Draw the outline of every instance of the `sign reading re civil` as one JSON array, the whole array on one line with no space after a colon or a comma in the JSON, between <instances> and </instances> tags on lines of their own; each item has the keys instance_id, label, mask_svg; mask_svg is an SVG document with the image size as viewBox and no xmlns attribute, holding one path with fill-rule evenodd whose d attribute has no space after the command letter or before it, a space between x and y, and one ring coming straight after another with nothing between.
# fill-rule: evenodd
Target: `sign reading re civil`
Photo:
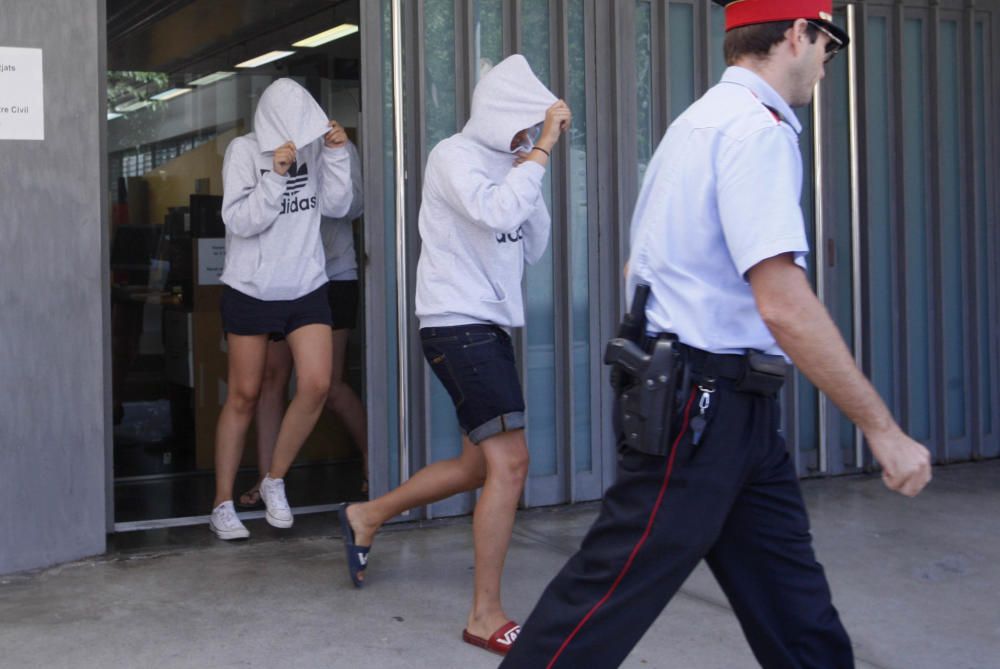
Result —
<instances>
[{"instance_id":1,"label":"sign reading re civil","mask_svg":"<svg viewBox=\"0 0 1000 669\"><path fill-rule=\"evenodd\" d=\"M42 49L0 47L0 140L44 140L44 126Z\"/></svg>"}]
</instances>

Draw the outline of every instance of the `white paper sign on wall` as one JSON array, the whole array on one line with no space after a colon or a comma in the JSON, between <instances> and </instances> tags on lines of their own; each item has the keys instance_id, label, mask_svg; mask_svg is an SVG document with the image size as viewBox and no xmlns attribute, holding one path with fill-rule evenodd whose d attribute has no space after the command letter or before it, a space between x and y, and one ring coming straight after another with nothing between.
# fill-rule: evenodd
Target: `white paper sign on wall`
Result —
<instances>
[{"instance_id":1,"label":"white paper sign on wall","mask_svg":"<svg viewBox=\"0 0 1000 669\"><path fill-rule=\"evenodd\" d=\"M44 140L44 127L42 50L30 48L0 47L0 140Z\"/></svg>"},{"instance_id":2,"label":"white paper sign on wall","mask_svg":"<svg viewBox=\"0 0 1000 669\"><path fill-rule=\"evenodd\" d=\"M223 272L225 259L225 238L200 238L198 242L198 285L223 285L220 278Z\"/></svg>"}]
</instances>

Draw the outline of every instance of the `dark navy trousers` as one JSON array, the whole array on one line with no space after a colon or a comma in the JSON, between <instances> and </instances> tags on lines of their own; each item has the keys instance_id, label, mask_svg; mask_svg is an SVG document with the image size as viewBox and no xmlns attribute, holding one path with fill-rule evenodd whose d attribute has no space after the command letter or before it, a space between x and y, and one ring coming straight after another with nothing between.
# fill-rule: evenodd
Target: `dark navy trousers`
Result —
<instances>
[{"instance_id":1,"label":"dark navy trousers","mask_svg":"<svg viewBox=\"0 0 1000 669\"><path fill-rule=\"evenodd\" d=\"M709 419L698 445L694 447L690 419L698 413L696 389L675 425L668 457L654 457L626 449L620 456L617 480L607 491L599 515L579 549L547 587L501 667L508 669L597 669L618 667L702 559L707 563L731 603L756 658L765 669L848 668L855 666L850 641L835 610L823 569L814 556L807 517L794 468L779 430L780 419L777 399L735 391L731 382L721 378L705 416ZM671 642L681 647L686 641L679 637Z\"/></svg>"}]
</instances>

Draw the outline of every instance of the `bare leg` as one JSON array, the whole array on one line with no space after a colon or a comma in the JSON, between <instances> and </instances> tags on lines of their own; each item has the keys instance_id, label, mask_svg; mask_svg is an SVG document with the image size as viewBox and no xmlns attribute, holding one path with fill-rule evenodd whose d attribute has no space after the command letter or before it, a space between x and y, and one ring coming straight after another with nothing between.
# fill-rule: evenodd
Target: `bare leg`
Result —
<instances>
[{"instance_id":1,"label":"bare leg","mask_svg":"<svg viewBox=\"0 0 1000 669\"><path fill-rule=\"evenodd\" d=\"M371 546L375 533L383 523L408 509L432 503L456 494L483 486L483 492L476 506L473 523L473 534L475 550L475 584L473 606L469 615L467 627L471 634L487 637L508 621L500 601L500 582L504 561L510 540L517 506L528 471L528 453L523 429L491 437L477 446L463 437L463 453L457 458L434 463L422 469L398 488L370 502L349 505L347 512L358 546Z\"/></svg>"},{"instance_id":2,"label":"bare leg","mask_svg":"<svg viewBox=\"0 0 1000 669\"><path fill-rule=\"evenodd\" d=\"M292 368L292 359L289 345L284 341L270 341L267 347L267 358L256 412L258 468L260 480L269 471L275 446L279 432L287 397L287 390ZM251 499L243 503L252 503Z\"/></svg>"},{"instance_id":3,"label":"bare leg","mask_svg":"<svg viewBox=\"0 0 1000 669\"><path fill-rule=\"evenodd\" d=\"M313 429L326 401L330 383L332 350L332 340L329 325L311 324L299 328L288 334L287 338L291 351L297 376L296 393L285 413L277 439L269 474L273 478L277 479L285 477L303 443Z\"/></svg>"},{"instance_id":4,"label":"bare leg","mask_svg":"<svg viewBox=\"0 0 1000 669\"><path fill-rule=\"evenodd\" d=\"M360 399L345 379L346 356L347 344L350 331L346 329L333 329L332 371L330 389L326 404L327 408L342 420L362 457L365 479L369 478L368 465L367 432L365 409Z\"/></svg>"},{"instance_id":5,"label":"bare leg","mask_svg":"<svg viewBox=\"0 0 1000 669\"><path fill-rule=\"evenodd\" d=\"M487 638L509 620L501 605L500 587L504 563L511 537L517 507L528 472L529 457L523 429L499 434L480 443L487 465L486 481L473 516L473 533L475 556L475 581L473 605L469 615L467 627L470 633Z\"/></svg>"},{"instance_id":6,"label":"bare leg","mask_svg":"<svg viewBox=\"0 0 1000 669\"><path fill-rule=\"evenodd\" d=\"M216 493L213 507L232 499L232 490L243 451L246 432L253 417L261 386L266 358L267 335L242 336L229 334L227 338L228 348L228 393L217 424L215 461L216 467Z\"/></svg>"},{"instance_id":7,"label":"bare leg","mask_svg":"<svg viewBox=\"0 0 1000 669\"><path fill-rule=\"evenodd\" d=\"M409 509L439 501L458 493L474 490L482 486L486 479L487 465L481 447L475 445L463 435L463 449L458 457L433 463L421 469L400 486L382 496L368 502L352 504L348 507L348 515L358 546L370 546L375 533L383 523Z\"/></svg>"}]
</instances>

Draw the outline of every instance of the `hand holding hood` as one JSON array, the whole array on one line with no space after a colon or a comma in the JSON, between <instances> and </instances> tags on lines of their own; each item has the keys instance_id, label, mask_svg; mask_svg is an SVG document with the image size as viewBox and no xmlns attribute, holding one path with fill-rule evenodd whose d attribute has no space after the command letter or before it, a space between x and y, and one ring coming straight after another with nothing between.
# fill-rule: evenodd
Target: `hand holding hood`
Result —
<instances>
[{"instance_id":1,"label":"hand holding hood","mask_svg":"<svg viewBox=\"0 0 1000 669\"><path fill-rule=\"evenodd\" d=\"M288 141L292 141L297 149L301 149L325 134L329 129L329 121L323 110L307 90L291 79L281 78L269 85L262 94L257 107L254 119L254 132L261 152L272 152Z\"/></svg>"},{"instance_id":2,"label":"hand holding hood","mask_svg":"<svg viewBox=\"0 0 1000 669\"><path fill-rule=\"evenodd\" d=\"M461 134L493 150L511 153L511 141L518 132L544 122L546 112L557 100L556 96L536 77L523 55L515 54L502 61L494 67L480 80L473 93L471 115Z\"/></svg>"}]
</instances>

